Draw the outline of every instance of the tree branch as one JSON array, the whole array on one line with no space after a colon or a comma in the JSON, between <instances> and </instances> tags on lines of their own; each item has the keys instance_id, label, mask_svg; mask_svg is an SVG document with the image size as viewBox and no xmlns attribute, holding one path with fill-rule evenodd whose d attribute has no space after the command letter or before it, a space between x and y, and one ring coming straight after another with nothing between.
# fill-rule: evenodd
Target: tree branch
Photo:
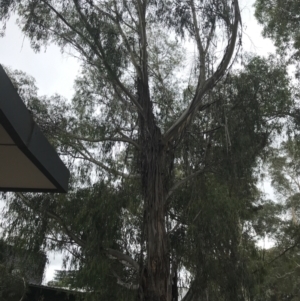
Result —
<instances>
[{"instance_id":1,"label":"tree branch","mask_svg":"<svg viewBox=\"0 0 300 301\"><path fill-rule=\"evenodd\" d=\"M182 299L181 301L192 301L194 296L193 283L192 283L188 291Z\"/></svg>"},{"instance_id":2,"label":"tree branch","mask_svg":"<svg viewBox=\"0 0 300 301\"><path fill-rule=\"evenodd\" d=\"M102 46L100 39L97 38L93 32L93 29L86 17L82 12L80 7L79 4L78 0L73 0L77 12L85 25L86 28L89 34L92 38L95 44L99 50L101 55L100 57L105 68L110 75L112 80L113 81L120 87L123 92L127 95L143 116L144 114L143 110L141 106L138 102L136 98L124 85L120 80L117 75L113 72L111 67L107 62L105 52ZM96 52L95 47L91 44L91 48Z\"/></svg>"},{"instance_id":3,"label":"tree branch","mask_svg":"<svg viewBox=\"0 0 300 301\"><path fill-rule=\"evenodd\" d=\"M132 21L135 25L137 28L137 25L138 27L137 22L133 17L131 10L128 6L128 4L127 0L123 0L124 6L125 6L130 17ZM125 23L129 28L133 29L131 26L126 23ZM135 31L137 30L135 29L134 29ZM131 0L130 1L131 3Z\"/></svg>"},{"instance_id":4,"label":"tree branch","mask_svg":"<svg viewBox=\"0 0 300 301\"><path fill-rule=\"evenodd\" d=\"M197 111L200 107L202 103L203 98L206 93L213 88L215 84L219 81L224 74L231 60L235 47L238 31L240 20L241 22L239 9L238 0L234 0L235 18L234 22L232 26L232 32L231 37L226 48L225 53L222 60L219 65L216 71L210 78L206 80L202 87L198 81L197 90L193 99L189 105L181 115L165 133L164 136L165 143L181 135L181 134L189 125Z\"/></svg>"},{"instance_id":5,"label":"tree branch","mask_svg":"<svg viewBox=\"0 0 300 301\"><path fill-rule=\"evenodd\" d=\"M203 164L202 168L178 182L170 189L166 197L166 201L169 200L168 199L173 193L176 189L185 183L201 173L205 171L204 170L206 166L206 162L207 154L209 150L210 147L209 147L211 140L211 136L209 136L209 138L207 142L205 152L203 158L202 164ZM167 205L168 205L169 202L166 202Z\"/></svg>"},{"instance_id":6,"label":"tree branch","mask_svg":"<svg viewBox=\"0 0 300 301\"><path fill-rule=\"evenodd\" d=\"M137 62L135 58L138 55L132 50L128 40L120 24L119 19L120 18L118 13L116 0L113 0L117 16L116 21L116 23L120 32L124 43L126 48L130 55L131 59L132 62L135 68L138 75L141 76L141 71L140 67Z\"/></svg>"},{"instance_id":7,"label":"tree branch","mask_svg":"<svg viewBox=\"0 0 300 301\"><path fill-rule=\"evenodd\" d=\"M108 248L103 251L108 255L108 256L119 261L123 264L128 267L133 268L137 271L139 271L139 267L138 263L129 256L118 251L113 249ZM45 212L48 216L49 217L53 219L57 222L59 223L59 225L63 227L63 229L68 236L76 243L80 246L83 247L85 246L85 242L79 238L70 230L68 228L64 221L56 214L52 212L47 210L42 212L40 209L39 212L43 213ZM34 206L32 206L27 198L21 193L16 193L16 194L26 206L33 210L37 210Z\"/></svg>"},{"instance_id":8,"label":"tree branch","mask_svg":"<svg viewBox=\"0 0 300 301\"><path fill-rule=\"evenodd\" d=\"M207 38L206 44L204 52L206 54L208 50L214 34L215 28L215 18L212 23L212 26L209 34Z\"/></svg>"},{"instance_id":9,"label":"tree branch","mask_svg":"<svg viewBox=\"0 0 300 301\"><path fill-rule=\"evenodd\" d=\"M289 251L296 247L296 246L300 244L299 243L297 240L294 244L286 249L277 256L270 261L266 263L266 265L270 265L271 264L284 255ZM255 270L251 273L255 273L262 269L263 268L259 268Z\"/></svg>"},{"instance_id":10,"label":"tree branch","mask_svg":"<svg viewBox=\"0 0 300 301\"><path fill-rule=\"evenodd\" d=\"M141 46L141 52L142 68L142 72L143 84L148 86L148 62L147 43L146 25L145 16L145 8L141 0L137 0L138 7L139 21L140 30Z\"/></svg>"},{"instance_id":11,"label":"tree branch","mask_svg":"<svg viewBox=\"0 0 300 301\"><path fill-rule=\"evenodd\" d=\"M103 60L101 53L99 53L92 43L86 38L84 34L83 34L75 28L72 24L68 22L66 18L53 7L49 2L45 0L40 0L51 10L55 13L58 18L59 19L69 28L74 31L77 35L87 43L99 58Z\"/></svg>"},{"instance_id":12,"label":"tree branch","mask_svg":"<svg viewBox=\"0 0 300 301\"><path fill-rule=\"evenodd\" d=\"M62 226L65 233L76 243L80 246L82 247L85 245L84 241L79 238L70 230L69 229L63 220L59 216L52 212L47 210L43 211L39 210L38 210L40 213L44 213L44 212L48 215L47 216L53 219L57 222L58 222L60 226ZM30 203L22 193L18 193L18 191L16 194L26 206L33 210L37 210L38 209L34 207Z\"/></svg>"},{"instance_id":13,"label":"tree branch","mask_svg":"<svg viewBox=\"0 0 300 301\"><path fill-rule=\"evenodd\" d=\"M101 162L93 158L93 157L87 149L81 144L81 146L84 150L84 152L82 151L76 146L72 144L73 145L69 145L72 147L81 155L82 155L84 159L90 161L90 162L95 164L101 168L114 175L117 176L125 177L130 178L134 178L137 177L132 175L126 174L124 173L114 169L107 166ZM86 154L84 153L85 151L86 153Z\"/></svg>"},{"instance_id":14,"label":"tree branch","mask_svg":"<svg viewBox=\"0 0 300 301\"><path fill-rule=\"evenodd\" d=\"M182 185L188 181L192 179L198 175L204 172L205 166L196 172L188 176L174 184L174 185L169 191L166 197L166 201L169 199L176 189L177 189Z\"/></svg>"},{"instance_id":15,"label":"tree branch","mask_svg":"<svg viewBox=\"0 0 300 301\"><path fill-rule=\"evenodd\" d=\"M135 290L137 290L139 287L139 285L131 283L124 282L120 277L120 276L117 275L116 272L112 271L113 275L117 278L117 284L118 284L128 289Z\"/></svg>"},{"instance_id":16,"label":"tree branch","mask_svg":"<svg viewBox=\"0 0 300 301\"><path fill-rule=\"evenodd\" d=\"M113 21L116 22L116 20L114 16L107 12L103 10L99 7L92 2L94 1L88 0L87 1L87 3L97 10L99 13L107 17Z\"/></svg>"},{"instance_id":17,"label":"tree branch","mask_svg":"<svg viewBox=\"0 0 300 301\"><path fill-rule=\"evenodd\" d=\"M86 28L100 51L100 53L90 41L81 33L64 18L62 14L61 14L51 5L46 1L42 0L57 16L65 25L71 29L86 42L100 59L102 60L103 64L110 75L111 75L114 82L130 99L131 101L137 108L143 116L143 112L142 108L135 98L119 79L112 71L110 67L106 62L105 54L101 45L92 33L91 27L87 20L82 13L78 4L77 0L74 0L75 7L81 18L86 23ZM81 46L77 42L75 46L75 44L65 37L60 34L58 35L69 42L76 48L80 49L80 50L88 59L88 56ZM52 30L53 34L56 31Z\"/></svg>"},{"instance_id":18,"label":"tree branch","mask_svg":"<svg viewBox=\"0 0 300 301\"><path fill-rule=\"evenodd\" d=\"M204 84L205 80L206 73L205 62L205 52L202 43L201 38L199 32L199 28L196 13L194 2L194 0L191 0L191 6L193 18L194 29L196 42L197 44L198 52L200 63L200 71L198 81L198 86L200 86L200 87Z\"/></svg>"},{"instance_id":19,"label":"tree branch","mask_svg":"<svg viewBox=\"0 0 300 301\"><path fill-rule=\"evenodd\" d=\"M119 134L123 136L121 137L110 137L98 138L92 139L94 138L85 137L78 135L73 134L68 132L64 132L68 137L79 140L94 143L96 143L108 141L123 142L131 144L137 148L137 149L141 149L140 145L135 141L124 134L122 133Z\"/></svg>"},{"instance_id":20,"label":"tree branch","mask_svg":"<svg viewBox=\"0 0 300 301\"><path fill-rule=\"evenodd\" d=\"M137 271L139 271L139 266L137 262L129 256L119 251L109 248L105 249L105 251L108 256L113 259L116 259L126 266L132 268L133 268Z\"/></svg>"}]
</instances>

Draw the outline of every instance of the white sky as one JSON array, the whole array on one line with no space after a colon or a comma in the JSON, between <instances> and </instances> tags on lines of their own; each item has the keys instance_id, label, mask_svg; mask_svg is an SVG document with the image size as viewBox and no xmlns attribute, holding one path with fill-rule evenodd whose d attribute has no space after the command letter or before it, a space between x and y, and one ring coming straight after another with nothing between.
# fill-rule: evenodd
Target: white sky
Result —
<instances>
[{"instance_id":1,"label":"white sky","mask_svg":"<svg viewBox=\"0 0 300 301\"><path fill-rule=\"evenodd\" d=\"M42 49L42 52L36 53L31 49L29 40L26 39L15 23L16 19L14 18L8 22L5 38L0 38L0 63L13 69L17 69L25 72L32 76L36 79L37 86L39 89L39 93L43 95L51 95L58 93L68 98L72 97L73 91L73 85L74 79L79 69L79 66L76 59L66 54L62 54L59 48L53 45L48 46L46 50Z\"/></svg>"},{"instance_id":2,"label":"white sky","mask_svg":"<svg viewBox=\"0 0 300 301\"><path fill-rule=\"evenodd\" d=\"M15 18L8 23L5 37L0 39L0 64L16 69L24 71L35 78L40 95L52 95L55 93L62 95L68 99L72 98L73 90L73 83L76 76L79 71L79 65L76 59L61 53L59 48L53 45L48 46L47 50L36 54L30 47L30 42L24 36L15 24ZM271 41L262 38L261 34L261 28L256 21L253 13L254 11L252 7L254 0L240 0L240 7L242 15L242 20L244 29L243 38L243 50L261 55L266 55L270 52L274 52L274 47ZM53 278L54 271L61 268L61 262L62 258L61 254L49 254L49 259L50 263L47 268L45 282L46 283ZM270 183L262 183L262 187L265 193L270 193Z\"/></svg>"}]
</instances>

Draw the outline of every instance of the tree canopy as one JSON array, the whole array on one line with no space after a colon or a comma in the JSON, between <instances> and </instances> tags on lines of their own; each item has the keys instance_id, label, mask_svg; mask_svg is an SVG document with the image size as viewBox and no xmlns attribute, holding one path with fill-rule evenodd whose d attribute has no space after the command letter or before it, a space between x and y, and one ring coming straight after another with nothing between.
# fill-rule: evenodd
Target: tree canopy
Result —
<instances>
[{"instance_id":1,"label":"tree canopy","mask_svg":"<svg viewBox=\"0 0 300 301\"><path fill-rule=\"evenodd\" d=\"M300 19L299 12L300 6L300 2L297 0L282 1L278 0L257 0L255 3L256 15L257 19L264 27L263 35L269 37L274 41L276 46L282 50L286 51L289 50L293 50L293 56L299 59L300 38L299 25Z\"/></svg>"},{"instance_id":2,"label":"tree canopy","mask_svg":"<svg viewBox=\"0 0 300 301\"><path fill-rule=\"evenodd\" d=\"M262 260L256 246L253 231L262 236L264 231L259 225L266 225L268 221L262 195L256 187L260 165L272 153L271 140L287 129L287 120L295 121L295 94L292 88L284 61L272 56L265 58L244 54L240 70L232 69L240 43L240 27L241 21L238 1L217 0L185 1L121 1L109 0L89 1L11 0L0 3L0 19L4 25L12 13L19 15L18 23L36 51L52 42L79 58L82 72L76 80L74 97L69 101L57 95L44 97L39 96L33 79L19 71L8 70L13 82L39 125L67 164L72 173L69 193L65 195L19 193L7 196L7 206L3 220L4 234L8 242L35 251L41 249L65 252L65 271L58 274L53 284L81 288L93 297L108 300L178 300L182 292L185 301L204 300L254 300L257 296L257 284L260 279ZM193 41L195 48L192 59L187 54L185 41Z\"/></svg>"}]
</instances>

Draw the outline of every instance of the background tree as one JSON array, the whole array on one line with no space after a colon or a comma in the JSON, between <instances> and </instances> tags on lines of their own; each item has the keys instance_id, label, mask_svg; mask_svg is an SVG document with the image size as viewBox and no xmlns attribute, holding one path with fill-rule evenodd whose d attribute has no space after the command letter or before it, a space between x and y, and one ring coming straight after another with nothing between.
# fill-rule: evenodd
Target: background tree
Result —
<instances>
[{"instance_id":1,"label":"background tree","mask_svg":"<svg viewBox=\"0 0 300 301\"><path fill-rule=\"evenodd\" d=\"M266 291L266 295L262 294L262 299L274 299L299 300L298 282L299 283L298 259L299 248L298 199L299 189L298 185L299 177L299 154L299 106L297 102L291 115L294 119L294 126L291 127L287 137L282 137L279 139L284 141L279 149L273 151L273 155L269 158L271 163L270 174L273 186L277 200L275 204L270 202L268 206L270 210L269 215L274 217L269 219L268 223L259 223L259 227L264 228L266 225L267 235L272 237L275 243L274 247L266 253L266 262L270 261L266 283L262 285L262 291ZM264 35L272 39L280 54L288 58L289 63L294 64L291 70L295 70L295 77L299 80L299 30L298 30L300 2L295 0L291 1L273 1L257 0L255 4L257 20L264 26ZM296 90L295 99L298 99L299 94ZM270 257L278 258L275 262Z\"/></svg>"},{"instance_id":2,"label":"background tree","mask_svg":"<svg viewBox=\"0 0 300 301\"><path fill-rule=\"evenodd\" d=\"M257 19L264 27L263 34L273 40L278 48L288 54L293 58L299 59L300 37L299 25L300 19L299 15L300 7L300 2L297 0L282 1L278 0L257 0L255 3L255 15Z\"/></svg>"},{"instance_id":3,"label":"background tree","mask_svg":"<svg viewBox=\"0 0 300 301\"><path fill-rule=\"evenodd\" d=\"M260 300L299 300L300 297L299 290L299 215L299 143L297 137L291 136L287 141L283 142L279 149L274 149L269 157L270 170L269 170L272 183L277 200L269 201L260 212L253 224L255 231L263 236L264 234L274 241L274 245L271 249L261 250L261 257L264 263L262 267L264 278L257 287L257 294L255 299Z\"/></svg>"}]
</instances>

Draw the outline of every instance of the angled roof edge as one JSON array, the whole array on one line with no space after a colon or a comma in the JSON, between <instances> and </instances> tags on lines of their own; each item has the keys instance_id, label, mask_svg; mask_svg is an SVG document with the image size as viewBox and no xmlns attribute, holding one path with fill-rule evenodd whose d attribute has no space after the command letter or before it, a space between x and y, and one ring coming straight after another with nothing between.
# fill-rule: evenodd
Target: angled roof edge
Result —
<instances>
[{"instance_id":1,"label":"angled roof edge","mask_svg":"<svg viewBox=\"0 0 300 301\"><path fill-rule=\"evenodd\" d=\"M68 184L70 173L52 146L43 134L35 122L32 117L3 68L0 64L0 123L8 133L18 147L27 157L48 179L57 189L34 189L10 188L0 187L0 190L5 191L59 192L67 193L68 188Z\"/></svg>"}]
</instances>

